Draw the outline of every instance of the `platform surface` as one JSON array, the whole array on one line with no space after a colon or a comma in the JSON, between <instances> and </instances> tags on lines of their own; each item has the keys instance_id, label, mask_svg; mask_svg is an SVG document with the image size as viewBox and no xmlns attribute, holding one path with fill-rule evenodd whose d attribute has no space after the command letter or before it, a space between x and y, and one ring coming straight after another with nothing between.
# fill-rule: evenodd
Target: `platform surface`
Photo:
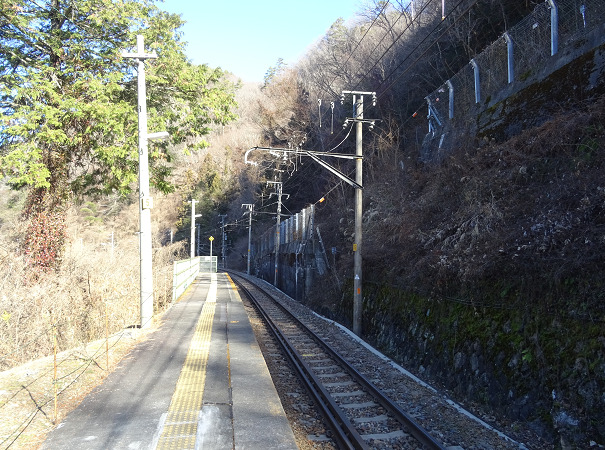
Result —
<instances>
[{"instance_id":1,"label":"platform surface","mask_svg":"<svg viewBox=\"0 0 605 450\"><path fill-rule=\"evenodd\" d=\"M199 275L182 299L167 312L159 329L139 345L121 362L120 366L50 433L42 448L46 450L65 449L206 449L211 450L242 449L297 449L295 439L253 333L238 292L228 276L222 273L210 274Z\"/></svg>"}]
</instances>

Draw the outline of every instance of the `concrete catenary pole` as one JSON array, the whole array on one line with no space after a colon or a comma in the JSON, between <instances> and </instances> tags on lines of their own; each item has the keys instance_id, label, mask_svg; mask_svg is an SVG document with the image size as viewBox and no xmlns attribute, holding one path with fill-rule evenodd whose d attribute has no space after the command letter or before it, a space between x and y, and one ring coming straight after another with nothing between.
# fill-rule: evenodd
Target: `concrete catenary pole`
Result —
<instances>
[{"instance_id":1,"label":"concrete catenary pole","mask_svg":"<svg viewBox=\"0 0 605 450\"><path fill-rule=\"evenodd\" d=\"M251 235L252 215L254 207L254 205L252 204L242 204L242 207L246 207L248 210L249 219L248 228L248 238L247 261L247 274L250 275L251 257Z\"/></svg>"},{"instance_id":2,"label":"concrete catenary pole","mask_svg":"<svg viewBox=\"0 0 605 450\"><path fill-rule=\"evenodd\" d=\"M142 35L137 35L137 53L122 53L123 57L137 59L138 129L139 163L139 204L140 226L139 234L140 242L140 325L142 329L150 324L153 316L154 299L153 294L152 249L151 224L151 209L153 205L149 184L148 145L148 140L167 138L169 133L163 132L148 134L147 123L147 116L145 70L144 60L158 58L155 53L147 54L144 50L144 40Z\"/></svg>"},{"instance_id":3,"label":"concrete catenary pole","mask_svg":"<svg viewBox=\"0 0 605 450\"><path fill-rule=\"evenodd\" d=\"M354 249L354 293L353 316L353 332L360 337L362 330L361 328L362 320L362 224L363 202L362 189L356 187L355 192L355 226ZM355 119L357 120L356 127L356 176L355 180L358 185L363 186L363 176L362 172L363 168L362 159L363 153L362 149L363 129L363 96L360 95L356 100Z\"/></svg>"},{"instance_id":4,"label":"concrete catenary pole","mask_svg":"<svg viewBox=\"0 0 605 450\"><path fill-rule=\"evenodd\" d=\"M278 287L278 264L279 258L280 236L281 209L282 203L282 182L268 181L267 184L273 184L276 188L276 192L270 194L270 196L277 195L277 216L276 221L275 244L275 253L274 276L274 286Z\"/></svg>"},{"instance_id":5,"label":"concrete catenary pole","mask_svg":"<svg viewBox=\"0 0 605 450\"><path fill-rule=\"evenodd\" d=\"M355 194L355 232L353 249L354 255L354 284L353 307L353 332L359 336L362 332L363 297L362 292L362 233L363 199L362 193L363 185L363 123L369 123L372 130L374 124L374 120L368 120L364 119L364 110L363 95L372 95L372 104L375 105L376 101L376 92L343 91L341 99L344 103L344 94L353 94L353 102L355 106L354 114L352 119L356 124L356 146L355 157L356 161Z\"/></svg>"},{"instance_id":6,"label":"concrete catenary pole","mask_svg":"<svg viewBox=\"0 0 605 450\"><path fill-rule=\"evenodd\" d=\"M225 219L227 216L226 214L224 215L218 215L221 219L221 228L222 232L221 245L221 255L224 269L226 268L225 253L225 243L226 239L225 228Z\"/></svg>"}]
</instances>

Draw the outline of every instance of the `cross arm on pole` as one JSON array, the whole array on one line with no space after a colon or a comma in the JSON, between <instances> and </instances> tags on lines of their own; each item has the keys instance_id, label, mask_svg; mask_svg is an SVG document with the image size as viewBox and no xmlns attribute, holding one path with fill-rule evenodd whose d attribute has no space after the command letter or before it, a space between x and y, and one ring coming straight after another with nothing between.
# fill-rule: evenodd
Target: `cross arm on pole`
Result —
<instances>
[{"instance_id":1,"label":"cross arm on pole","mask_svg":"<svg viewBox=\"0 0 605 450\"><path fill-rule=\"evenodd\" d=\"M245 164L258 165L258 163L254 161L249 160L249 155L252 151L257 150L262 150L272 152L281 152L294 154L296 155L309 156L313 155L318 156L323 156L339 158L344 159L351 159L351 160L360 158L361 157L351 154L340 153L330 152L323 152L301 149L289 149L285 148L265 147L260 147L256 146L249 149L245 152Z\"/></svg>"},{"instance_id":2,"label":"cross arm on pole","mask_svg":"<svg viewBox=\"0 0 605 450\"><path fill-rule=\"evenodd\" d=\"M151 53L135 53L123 52L121 55L122 57L127 58L138 59L142 60L147 59L156 59L159 57L158 56L155 52Z\"/></svg>"},{"instance_id":3,"label":"cross arm on pole","mask_svg":"<svg viewBox=\"0 0 605 450\"><path fill-rule=\"evenodd\" d=\"M367 95L371 95L372 97L372 103L374 107L376 104L377 99L376 92L353 91L342 91L341 96L341 104L344 104L344 99L345 95L350 95L352 94L353 96L360 95L360 96Z\"/></svg>"},{"instance_id":4,"label":"cross arm on pole","mask_svg":"<svg viewBox=\"0 0 605 450\"><path fill-rule=\"evenodd\" d=\"M121 56L125 58L138 59L136 60L142 61L146 59L157 59L158 57L155 51L150 53L146 53L144 49L144 37L141 35L137 35L137 53L127 52L122 52Z\"/></svg>"}]
</instances>

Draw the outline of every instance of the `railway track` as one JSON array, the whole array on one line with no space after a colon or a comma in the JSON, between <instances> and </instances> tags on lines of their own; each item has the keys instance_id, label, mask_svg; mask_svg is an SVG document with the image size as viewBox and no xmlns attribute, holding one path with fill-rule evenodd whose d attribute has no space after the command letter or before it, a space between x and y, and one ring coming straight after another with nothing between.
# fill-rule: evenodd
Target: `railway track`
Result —
<instances>
[{"instance_id":1,"label":"railway track","mask_svg":"<svg viewBox=\"0 0 605 450\"><path fill-rule=\"evenodd\" d=\"M412 448L443 449L442 445L429 434L393 401L342 357L326 342L287 310L264 289L237 275L232 273L232 278L257 309L305 386L332 432L332 438L340 448L347 449L393 448L404 449Z\"/></svg>"}]
</instances>

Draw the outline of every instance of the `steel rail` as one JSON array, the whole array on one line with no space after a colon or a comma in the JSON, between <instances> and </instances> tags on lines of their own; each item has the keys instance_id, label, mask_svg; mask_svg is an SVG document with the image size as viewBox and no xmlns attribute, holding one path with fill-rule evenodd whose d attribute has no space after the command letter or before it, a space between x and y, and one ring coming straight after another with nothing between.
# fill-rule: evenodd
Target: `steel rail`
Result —
<instances>
[{"instance_id":1,"label":"steel rail","mask_svg":"<svg viewBox=\"0 0 605 450\"><path fill-rule=\"evenodd\" d=\"M233 280L253 303L288 358L298 373L300 378L320 409L334 434L334 440L339 444L339 448L355 450L371 450L365 442L326 390L297 350L291 345L289 341L274 323L259 303L254 295L235 277ZM272 298L265 290L255 285L264 294Z\"/></svg>"},{"instance_id":2,"label":"steel rail","mask_svg":"<svg viewBox=\"0 0 605 450\"><path fill-rule=\"evenodd\" d=\"M445 448L437 441L419 424L377 387L352 366L347 360L296 317L287 310L284 306L277 302L278 306L290 316L296 323L310 334L316 342L320 343L337 361L343 365L353 378L368 389L369 392L376 397L379 402L385 409L391 413L396 420L407 428L411 435L427 448L437 450L445 450ZM248 280L251 283L268 297L272 298L274 297L263 288Z\"/></svg>"}]
</instances>

